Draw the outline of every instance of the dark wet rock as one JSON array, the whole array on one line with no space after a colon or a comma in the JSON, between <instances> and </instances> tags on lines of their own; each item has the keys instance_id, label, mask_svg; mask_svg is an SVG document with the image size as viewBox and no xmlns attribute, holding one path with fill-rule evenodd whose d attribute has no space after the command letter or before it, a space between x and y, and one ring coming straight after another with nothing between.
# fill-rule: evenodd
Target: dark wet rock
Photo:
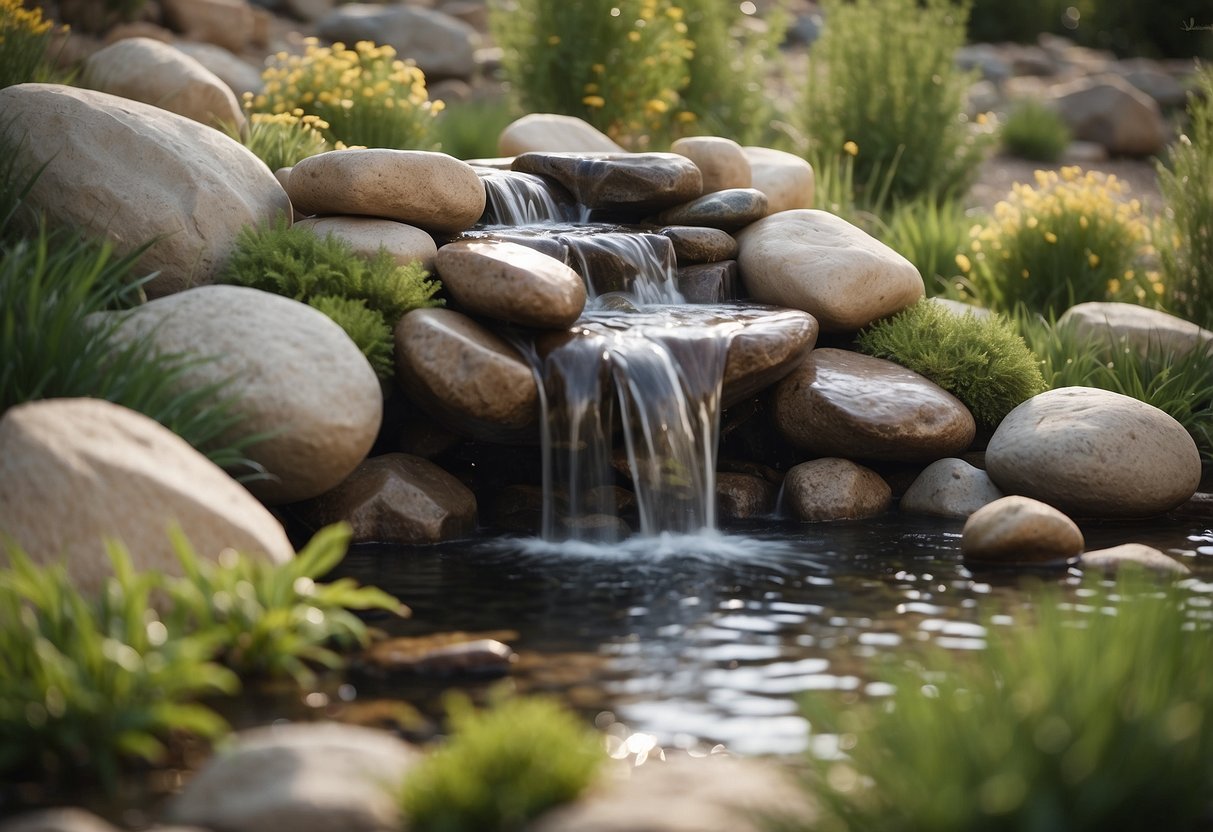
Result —
<instances>
[{"instance_id":1,"label":"dark wet rock","mask_svg":"<svg viewBox=\"0 0 1213 832\"><path fill-rule=\"evenodd\" d=\"M892 503L892 493L888 484L876 472L848 460L836 458L822 458L799 464L789 470L784 481L784 503L794 516L808 521L829 521L872 517L888 511Z\"/></svg>"},{"instance_id":2,"label":"dark wet rock","mask_svg":"<svg viewBox=\"0 0 1213 832\"><path fill-rule=\"evenodd\" d=\"M760 517L768 515L774 512L778 491L778 487L763 478L743 473L725 473L717 473L717 510L719 519L724 521Z\"/></svg>"},{"instance_id":3,"label":"dark wet rock","mask_svg":"<svg viewBox=\"0 0 1213 832\"><path fill-rule=\"evenodd\" d=\"M430 461L399 452L367 459L342 483L330 491L301 505L299 511L312 525L318 527L341 521L348 522L352 528L354 542L374 542L404 544L427 544L469 536L476 529L477 507L474 494L457 479Z\"/></svg>"},{"instance_id":4,"label":"dark wet rock","mask_svg":"<svg viewBox=\"0 0 1213 832\"><path fill-rule=\"evenodd\" d=\"M562 261L515 243L488 241L467 241L448 244L439 250L435 263L438 274L451 297L466 311L498 320L530 327L558 329L568 327L580 316L586 301L586 288L581 276Z\"/></svg>"},{"instance_id":5,"label":"dark wet rock","mask_svg":"<svg viewBox=\"0 0 1213 832\"><path fill-rule=\"evenodd\" d=\"M970 515L964 526L961 544L962 554L966 563L1003 566L1026 565L1060 565L1080 555L1084 548L1083 535L1075 523L1061 511L1045 503L1022 496L1007 496L988 504Z\"/></svg>"},{"instance_id":6,"label":"dark wet rock","mask_svg":"<svg viewBox=\"0 0 1213 832\"><path fill-rule=\"evenodd\" d=\"M795 445L816 455L901 462L927 462L960 454L973 442L976 428L972 415L959 400L926 378L893 362L839 349L825 348L812 351L803 363L775 387L774 411L777 428Z\"/></svg>"},{"instance_id":7,"label":"dark wet rock","mask_svg":"<svg viewBox=\"0 0 1213 832\"><path fill-rule=\"evenodd\" d=\"M474 53L480 42L479 34L470 25L441 12L406 4L383 5L366 3L342 5L317 22L317 35L327 41L339 41L351 46L360 40L393 46L401 57L414 60L430 82L443 78L466 78L472 76L476 68Z\"/></svg>"},{"instance_id":8,"label":"dark wet rock","mask_svg":"<svg viewBox=\"0 0 1213 832\"><path fill-rule=\"evenodd\" d=\"M584 540L615 541L624 539L632 535L632 528L625 520L617 516L602 514L591 514L573 518L560 518L560 524L565 531L574 534L577 539Z\"/></svg>"},{"instance_id":9,"label":"dark wet rock","mask_svg":"<svg viewBox=\"0 0 1213 832\"><path fill-rule=\"evenodd\" d=\"M564 153L525 153L515 158L512 166L513 170L552 177L569 190L580 203L592 209L623 210L643 214L680 204L696 198L702 194L702 176L697 167L686 157L674 153L598 154Z\"/></svg>"},{"instance_id":10,"label":"dark wet rock","mask_svg":"<svg viewBox=\"0 0 1213 832\"><path fill-rule=\"evenodd\" d=\"M764 193L752 188L737 188L708 193L690 202L668 209L657 216L656 221L661 224L709 227L727 231L738 230L767 215L768 201Z\"/></svg>"},{"instance_id":11,"label":"dark wet rock","mask_svg":"<svg viewBox=\"0 0 1213 832\"><path fill-rule=\"evenodd\" d=\"M407 395L441 423L477 439L492 442L535 438L539 411L538 390L530 367L515 348L480 324L457 312L445 309L420 309L407 313L395 329L397 382Z\"/></svg>"},{"instance_id":12,"label":"dark wet rock","mask_svg":"<svg viewBox=\"0 0 1213 832\"><path fill-rule=\"evenodd\" d=\"M1030 496L1078 516L1143 517L1164 513L1185 503L1197 489L1201 476L1200 455L1190 434L1173 418L1157 408L1133 398L1108 391L1078 386L1051 390L1021 403L1004 418L987 445L986 462L991 479L1006 493Z\"/></svg>"},{"instance_id":13,"label":"dark wet rock","mask_svg":"<svg viewBox=\"0 0 1213 832\"><path fill-rule=\"evenodd\" d=\"M462 633L432 636L392 638L375 644L363 653L362 662L369 668L378 672L396 674L405 673L436 676L464 675L495 676L507 674L517 659L517 654L499 638Z\"/></svg>"},{"instance_id":14,"label":"dark wet rock","mask_svg":"<svg viewBox=\"0 0 1213 832\"><path fill-rule=\"evenodd\" d=\"M1080 557L1078 566L1085 571L1099 571L1111 577L1124 570L1144 570L1177 577L1188 575L1191 571L1188 567L1157 549L1143 544L1129 543L1110 548L1085 552Z\"/></svg>"},{"instance_id":15,"label":"dark wet rock","mask_svg":"<svg viewBox=\"0 0 1213 832\"><path fill-rule=\"evenodd\" d=\"M732 235L719 229L693 226L669 226L659 230L662 235L669 237L672 242L677 262L681 265L708 263L734 259L738 251L737 241Z\"/></svg>"},{"instance_id":16,"label":"dark wet rock","mask_svg":"<svg viewBox=\"0 0 1213 832\"><path fill-rule=\"evenodd\" d=\"M713 304L736 299L741 288L736 260L727 260L718 262L698 264L680 267L676 278L679 291L688 303Z\"/></svg>"},{"instance_id":17,"label":"dark wet rock","mask_svg":"<svg viewBox=\"0 0 1213 832\"><path fill-rule=\"evenodd\" d=\"M818 331L817 323L811 315L793 310L773 310L770 314L759 318L748 324L730 341L723 381L722 400L725 407L751 396L773 384L791 372L806 359L815 344Z\"/></svg>"},{"instance_id":18,"label":"dark wet rock","mask_svg":"<svg viewBox=\"0 0 1213 832\"><path fill-rule=\"evenodd\" d=\"M569 246L557 236L538 234L529 234L506 227L487 230L476 229L451 237L447 242L474 241L491 241L506 242L527 247L567 264L569 260Z\"/></svg>"},{"instance_id":19,"label":"dark wet rock","mask_svg":"<svg viewBox=\"0 0 1213 832\"><path fill-rule=\"evenodd\" d=\"M965 518L981 507L1005 496L993 483L986 472L958 458L945 458L932 463L917 476L901 497L899 507L902 512Z\"/></svg>"}]
</instances>

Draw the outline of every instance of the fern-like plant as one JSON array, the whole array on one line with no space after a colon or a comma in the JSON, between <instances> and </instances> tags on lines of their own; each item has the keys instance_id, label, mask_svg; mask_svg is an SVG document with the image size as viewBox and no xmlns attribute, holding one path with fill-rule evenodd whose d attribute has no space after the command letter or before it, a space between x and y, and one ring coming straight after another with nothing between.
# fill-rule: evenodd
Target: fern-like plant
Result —
<instances>
[{"instance_id":1,"label":"fern-like plant","mask_svg":"<svg viewBox=\"0 0 1213 832\"><path fill-rule=\"evenodd\" d=\"M390 378L394 372L393 356L394 344L392 333L382 314L368 307L365 300L358 298L348 298L331 295L321 295L309 299L308 304L326 315L341 327L365 356L380 379Z\"/></svg>"},{"instance_id":2,"label":"fern-like plant","mask_svg":"<svg viewBox=\"0 0 1213 832\"><path fill-rule=\"evenodd\" d=\"M859 335L859 349L868 354L891 360L919 373L955 395L968 407L979 424L994 428L1009 411L1026 399L1045 390L1038 359L1025 343L1012 322L999 315L956 314L939 304L924 300L909 307L891 318L878 322Z\"/></svg>"},{"instance_id":3,"label":"fern-like plant","mask_svg":"<svg viewBox=\"0 0 1213 832\"><path fill-rule=\"evenodd\" d=\"M420 832L517 832L543 811L576 798L589 785L605 757L599 737L571 713L550 700L536 697L508 699L489 710L477 712L465 698L451 698L448 709L453 736L407 775L402 798L408 828Z\"/></svg>"},{"instance_id":4,"label":"fern-like plant","mask_svg":"<svg viewBox=\"0 0 1213 832\"><path fill-rule=\"evenodd\" d=\"M267 291L309 303L316 298L330 298L321 302L322 311L338 308L332 298L362 301L366 309L380 316L384 327L390 331L404 314L416 308L439 306L444 302L435 296L442 285L431 278L418 261L402 267L384 248L371 258L360 257L349 243L332 235L320 236L306 229L289 227L283 219L267 228L246 227L241 233L225 274L225 281ZM382 378L390 376L392 364L390 356L385 360L375 357L378 336L370 338L366 316L357 314L348 304L341 307L342 319L352 327L346 330L354 341L373 350L366 355Z\"/></svg>"}]
</instances>

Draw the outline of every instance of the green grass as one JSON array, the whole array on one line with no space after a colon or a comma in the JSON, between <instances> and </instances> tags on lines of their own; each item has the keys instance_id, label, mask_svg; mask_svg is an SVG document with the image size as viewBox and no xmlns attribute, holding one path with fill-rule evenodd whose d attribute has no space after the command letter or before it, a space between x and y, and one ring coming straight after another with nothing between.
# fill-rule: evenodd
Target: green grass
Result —
<instances>
[{"instance_id":1,"label":"green grass","mask_svg":"<svg viewBox=\"0 0 1213 832\"><path fill-rule=\"evenodd\" d=\"M0 88L27 82L51 80L52 70L48 58L48 52L53 31L52 21L43 20L41 7L26 9L20 0L0 0L0 78Z\"/></svg>"},{"instance_id":2,"label":"green grass","mask_svg":"<svg viewBox=\"0 0 1213 832\"><path fill-rule=\"evenodd\" d=\"M548 808L575 799L592 781L605 757L599 737L571 713L546 698L507 699L488 711L477 711L463 698L450 699L449 713L453 736L408 774L401 799L409 830L416 832L516 832Z\"/></svg>"},{"instance_id":3,"label":"green grass","mask_svg":"<svg viewBox=\"0 0 1213 832\"><path fill-rule=\"evenodd\" d=\"M878 322L859 334L858 343L862 352L893 361L923 375L954 395L966 405L979 425L994 428L1008 412L1023 401L1046 390L1037 358L1017 332L1014 323L1001 316L958 315L939 305L923 300L909 307L891 318Z\"/></svg>"},{"instance_id":4,"label":"green grass","mask_svg":"<svg viewBox=\"0 0 1213 832\"><path fill-rule=\"evenodd\" d=\"M1001 130L1001 140L1007 152L1024 159L1046 163L1054 163L1058 161L1070 143L1071 133L1065 122L1055 110L1033 98L1018 103L1008 114Z\"/></svg>"},{"instance_id":5,"label":"green grass","mask_svg":"<svg viewBox=\"0 0 1213 832\"><path fill-rule=\"evenodd\" d=\"M272 114L248 112L250 97L246 92L245 105L247 121L243 127L227 124L223 129L231 137L240 142L262 160L271 171L293 166L304 159L329 150L329 145L321 131L328 128L328 124L316 116L304 115L302 109L289 113Z\"/></svg>"},{"instance_id":6,"label":"green grass","mask_svg":"<svg viewBox=\"0 0 1213 832\"><path fill-rule=\"evenodd\" d=\"M876 231L880 239L915 265L923 279L928 296L954 297L960 294L956 282L964 280L963 272L958 263L958 256L965 255L970 245L969 232L972 222L958 201L950 199L938 201L926 197L897 203Z\"/></svg>"},{"instance_id":7,"label":"green grass","mask_svg":"<svg viewBox=\"0 0 1213 832\"><path fill-rule=\"evenodd\" d=\"M492 158L498 156L498 139L501 133L514 119L516 114L507 100L488 98L451 103L440 113L435 122L435 132L441 151L460 159Z\"/></svg>"},{"instance_id":8,"label":"green grass","mask_svg":"<svg viewBox=\"0 0 1213 832\"><path fill-rule=\"evenodd\" d=\"M1205 608L1189 601L1184 590L1124 581L1112 588L1088 587L1074 603L1055 588L1037 588L1031 617L1010 626L987 624L987 647L980 652L927 649L914 658L873 668L878 679L896 688L890 697L843 705L835 694L813 694L802 701L813 737L835 737L846 754L829 760L810 755L810 787L823 809L824 819L811 827L816 832L1089 832L1117 829L1196 830L1209 818L1213 779L1213 678L1203 657L1213 654L1213 636ZM791 830L811 828L793 821L772 828Z\"/></svg>"}]
</instances>

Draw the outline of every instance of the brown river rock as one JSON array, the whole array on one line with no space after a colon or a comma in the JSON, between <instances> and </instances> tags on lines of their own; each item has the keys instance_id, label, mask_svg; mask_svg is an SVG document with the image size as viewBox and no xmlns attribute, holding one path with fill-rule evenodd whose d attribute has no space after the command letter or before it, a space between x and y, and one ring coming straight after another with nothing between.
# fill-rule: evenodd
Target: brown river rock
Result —
<instances>
[{"instance_id":1,"label":"brown river rock","mask_svg":"<svg viewBox=\"0 0 1213 832\"><path fill-rule=\"evenodd\" d=\"M567 188L579 202L590 208L626 210L645 213L684 203L700 196L702 191L702 176L698 168L686 157L674 153L595 154L573 153L526 153L514 158L512 170L551 177Z\"/></svg>"}]
</instances>

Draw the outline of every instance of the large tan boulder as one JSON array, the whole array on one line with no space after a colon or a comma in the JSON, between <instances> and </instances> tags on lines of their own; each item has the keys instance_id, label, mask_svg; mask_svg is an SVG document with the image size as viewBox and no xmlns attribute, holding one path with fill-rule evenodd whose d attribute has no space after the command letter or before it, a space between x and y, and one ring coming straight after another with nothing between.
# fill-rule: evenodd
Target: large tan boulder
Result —
<instances>
[{"instance_id":1,"label":"large tan boulder","mask_svg":"<svg viewBox=\"0 0 1213 832\"><path fill-rule=\"evenodd\" d=\"M773 214L782 211L813 208L815 196L815 176L811 165L803 158L787 152L759 146L747 146L742 149L749 163L751 174L751 186L767 194L769 212Z\"/></svg>"},{"instance_id":2,"label":"large tan boulder","mask_svg":"<svg viewBox=\"0 0 1213 832\"><path fill-rule=\"evenodd\" d=\"M991 565L1027 565L1063 563L1080 555L1084 548L1084 539L1080 529L1069 517L1051 505L1024 496L1008 496L987 504L971 514L964 525L961 543L962 554L966 562Z\"/></svg>"},{"instance_id":3,"label":"large tan boulder","mask_svg":"<svg viewBox=\"0 0 1213 832\"><path fill-rule=\"evenodd\" d=\"M172 46L147 37L136 37L121 40L96 52L85 61L81 79L83 85L96 90L159 107L213 127L225 125L242 125L245 120L241 107L232 89L216 75L193 58Z\"/></svg>"},{"instance_id":4,"label":"large tan boulder","mask_svg":"<svg viewBox=\"0 0 1213 832\"><path fill-rule=\"evenodd\" d=\"M70 575L84 591L96 592L111 572L105 540L120 540L129 551L136 568L181 574L168 534L174 526L181 529L200 557L215 558L225 548L263 555L276 562L287 562L294 552L280 524L239 484L174 433L148 417L106 401L94 399L51 399L14 406L0 418L0 538L9 537L38 563L49 563L63 557ZM7 560L6 550L0 545L0 560Z\"/></svg>"},{"instance_id":5,"label":"large tan boulder","mask_svg":"<svg viewBox=\"0 0 1213 832\"><path fill-rule=\"evenodd\" d=\"M292 168L288 183L290 197L296 209L305 214L363 215L395 220L435 232L458 232L471 228L483 214L487 199L484 185L473 167L446 154L434 152L371 148L319 154L302 160Z\"/></svg>"},{"instance_id":6,"label":"large tan boulder","mask_svg":"<svg viewBox=\"0 0 1213 832\"><path fill-rule=\"evenodd\" d=\"M731 139L709 136L679 138L671 146L671 151L687 157L700 169L703 179L703 193L707 194L721 190L751 188L752 178L750 163L743 148Z\"/></svg>"},{"instance_id":7,"label":"large tan boulder","mask_svg":"<svg viewBox=\"0 0 1213 832\"><path fill-rule=\"evenodd\" d=\"M470 313L524 326L551 329L563 329L573 324L583 311L587 297L585 283L580 275L562 261L536 250L515 243L490 240L472 240L448 244L437 251L436 268L446 290L458 305Z\"/></svg>"},{"instance_id":8,"label":"large tan boulder","mask_svg":"<svg viewBox=\"0 0 1213 832\"><path fill-rule=\"evenodd\" d=\"M1084 76L1050 89L1047 99L1067 124L1076 139L1097 142L1113 155L1147 156L1159 153L1165 147L1170 134L1157 102L1149 96L1118 75L1107 73L1093 76Z\"/></svg>"},{"instance_id":9,"label":"large tan boulder","mask_svg":"<svg viewBox=\"0 0 1213 832\"><path fill-rule=\"evenodd\" d=\"M254 10L246 0L162 0L161 5L166 22L192 40L202 41L220 46L237 53L242 51L255 38L256 19Z\"/></svg>"},{"instance_id":10,"label":"large tan boulder","mask_svg":"<svg viewBox=\"0 0 1213 832\"><path fill-rule=\"evenodd\" d=\"M1196 349L1207 351L1213 350L1213 333L1174 315L1135 304L1111 302L1086 302L1071 307L1057 320L1057 328L1071 330L1079 337L1107 344L1110 349L1127 346L1143 357L1149 355L1159 358L1169 354L1176 358L1184 356Z\"/></svg>"},{"instance_id":11,"label":"large tan boulder","mask_svg":"<svg viewBox=\"0 0 1213 832\"><path fill-rule=\"evenodd\" d=\"M1084 516L1139 517L1160 514L1185 503L1197 489L1201 475L1201 460L1194 440L1176 420L1157 408L1133 398L1104 390L1081 387L1068 387L1048 391L1023 402L1008 414L990 439L985 458L989 477L1006 493L1030 496L1070 513Z\"/></svg>"},{"instance_id":12,"label":"large tan boulder","mask_svg":"<svg viewBox=\"0 0 1213 832\"><path fill-rule=\"evenodd\" d=\"M521 117L510 124L499 135L498 146L500 155L510 157L530 152L588 152L621 153L625 149L584 120L575 117L555 114L535 113Z\"/></svg>"},{"instance_id":13,"label":"large tan boulder","mask_svg":"<svg viewBox=\"0 0 1213 832\"><path fill-rule=\"evenodd\" d=\"M400 56L414 61L429 80L470 78L476 71L475 51L480 45L480 34L468 24L441 11L423 7L434 4L422 3L353 3L340 5L315 23L317 34L324 40L342 42L349 45L365 40L392 46Z\"/></svg>"},{"instance_id":14,"label":"large tan boulder","mask_svg":"<svg viewBox=\"0 0 1213 832\"><path fill-rule=\"evenodd\" d=\"M775 213L746 227L737 236L739 247L738 261L744 286L755 301L804 310L818 319L823 332L852 332L910 306L926 293L922 279L916 267L888 246L835 215L821 210L794 210Z\"/></svg>"},{"instance_id":15,"label":"large tan boulder","mask_svg":"<svg viewBox=\"0 0 1213 832\"><path fill-rule=\"evenodd\" d=\"M227 380L226 391L236 397L244 419L238 427L241 434L265 436L245 452L264 467L273 479L250 482L249 489L266 503L285 503L315 497L342 482L367 455L378 432L382 416L382 392L375 374L359 349L336 323L320 312L297 301L249 288L223 285L202 287L159 299L123 315L117 331L120 337L151 341L161 353L186 352L214 358L191 366L179 383L195 388Z\"/></svg>"},{"instance_id":16,"label":"large tan boulder","mask_svg":"<svg viewBox=\"0 0 1213 832\"><path fill-rule=\"evenodd\" d=\"M261 74L261 70L223 47L208 43L189 41L175 41L171 45L179 51L196 60L226 84L238 97L246 92L256 94L262 91L264 84Z\"/></svg>"},{"instance_id":17,"label":"large tan boulder","mask_svg":"<svg viewBox=\"0 0 1213 832\"><path fill-rule=\"evenodd\" d=\"M95 91L50 84L22 84L0 90L0 128L19 141L19 162L31 171L44 167L27 200L31 206L45 213L51 223L109 239L121 255L156 240L139 262L142 270L159 272L145 287L151 297L214 281L224 269L244 226L270 224L280 215L290 216L291 205L284 191L264 164L246 148L219 131L157 107Z\"/></svg>"}]
</instances>

